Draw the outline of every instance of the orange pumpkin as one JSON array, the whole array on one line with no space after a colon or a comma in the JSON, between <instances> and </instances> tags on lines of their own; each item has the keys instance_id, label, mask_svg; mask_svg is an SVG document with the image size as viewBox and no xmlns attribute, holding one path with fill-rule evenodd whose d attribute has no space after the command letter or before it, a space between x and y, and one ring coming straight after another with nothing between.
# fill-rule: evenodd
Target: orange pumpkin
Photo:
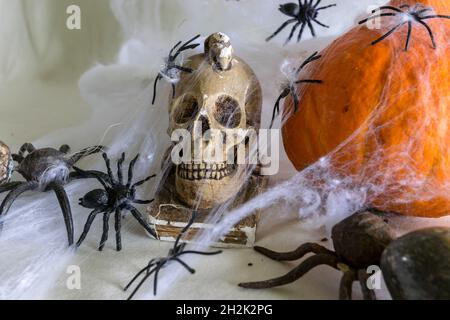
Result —
<instances>
[{"instance_id":1,"label":"orange pumpkin","mask_svg":"<svg viewBox=\"0 0 450 320\"><path fill-rule=\"evenodd\" d=\"M408 52L404 50L408 29L407 25L399 28L388 37L374 45L372 43L398 23L398 17L381 17L382 30L371 30L365 24L356 27L338 39L322 52L322 58L306 69L309 78L323 80L323 85L301 85L297 88L300 99L298 111L294 113L292 99L287 99L284 106L282 131L284 144L288 157L297 169L301 170L328 155L334 170L340 175L353 178L356 183L371 187L369 194L370 205L380 210L415 216L436 217L450 214L450 50L449 46L450 32L450 19L431 19L426 21L433 31L437 48L433 49L427 29L417 23L413 24ZM438 14L450 14L450 0L420 0L421 4L432 6ZM389 4L397 7L404 4L415 5L417 1L405 0L394 0Z\"/></svg>"}]
</instances>

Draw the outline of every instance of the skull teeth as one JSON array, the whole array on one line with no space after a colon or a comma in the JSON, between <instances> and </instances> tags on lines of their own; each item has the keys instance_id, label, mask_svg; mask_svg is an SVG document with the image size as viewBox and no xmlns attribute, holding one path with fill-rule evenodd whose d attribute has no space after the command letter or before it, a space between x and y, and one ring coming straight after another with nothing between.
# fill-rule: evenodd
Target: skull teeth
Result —
<instances>
[{"instance_id":1,"label":"skull teeth","mask_svg":"<svg viewBox=\"0 0 450 320\"><path fill-rule=\"evenodd\" d=\"M231 174L235 170L236 166L234 165L227 165L226 163L212 164L208 163L194 164L193 163L185 164L183 163L178 166L178 176L184 179L191 180L201 180L205 179L220 180Z\"/></svg>"}]
</instances>

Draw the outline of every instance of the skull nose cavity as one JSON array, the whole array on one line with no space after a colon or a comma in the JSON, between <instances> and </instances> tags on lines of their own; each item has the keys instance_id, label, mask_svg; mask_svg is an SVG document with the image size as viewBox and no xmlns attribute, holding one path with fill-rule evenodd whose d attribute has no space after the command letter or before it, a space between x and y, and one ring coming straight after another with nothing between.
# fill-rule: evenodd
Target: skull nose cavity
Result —
<instances>
[{"instance_id":1,"label":"skull nose cavity","mask_svg":"<svg viewBox=\"0 0 450 320\"><path fill-rule=\"evenodd\" d=\"M204 134L209 130L210 130L210 127L208 119L203 115L201 115L198 120L200 123L201 121L201 133Z\"/></svg>"}]
</instances>

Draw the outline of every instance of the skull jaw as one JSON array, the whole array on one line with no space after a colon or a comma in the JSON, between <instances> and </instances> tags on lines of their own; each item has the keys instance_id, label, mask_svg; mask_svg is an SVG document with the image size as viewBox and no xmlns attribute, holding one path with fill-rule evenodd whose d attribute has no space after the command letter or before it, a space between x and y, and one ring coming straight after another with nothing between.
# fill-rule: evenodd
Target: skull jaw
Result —
<instances>
[{"instance_id":1,"label":"skull jaw","mask_svg":"<svg viewBox=\"0 0 450 320\"><path fill-rule=\"evenodd\" d=\"M180 177L177 171L175 179L175 189L180 200L187 205L193 208L204 209L210 209L227 201L235 196L241 189L245 182L245 178L239 167L234 173L224 177L219 180L211 179L191 180Z\"/></svg>"}]
</instances>

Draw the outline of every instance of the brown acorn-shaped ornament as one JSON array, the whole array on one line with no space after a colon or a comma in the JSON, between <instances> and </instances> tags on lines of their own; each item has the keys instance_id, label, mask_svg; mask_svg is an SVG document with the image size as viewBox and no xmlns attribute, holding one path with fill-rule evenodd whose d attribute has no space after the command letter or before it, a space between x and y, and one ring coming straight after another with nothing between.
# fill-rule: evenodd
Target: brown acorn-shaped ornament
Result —
<instances>
[{"instance_id":1,"label":"brown acorn-shaped ornament","mask_svg":"<svg viewBox=\"0 0 450 320\"><path fill-rule=\"evenodd\" d=\"M429 228L416 231L399 238L391 243L383 253L381 260L381 267L386 284L393 299L400 300L446 300L450 299L450 228L439 227L437 228Z\"/></svg>"},{"instance_id":2,"label":"brown acorn-shaped ornament","mask_svg":"<svg viewBox=\"0 0 450 320\"><path fill-rule=\"evenodd\" d=\"M11 153L9 148L7 145L0 141L0 184L2 184L8 182L11 176L13 169L13 162Z\"/></svg>"}]
</instances>

